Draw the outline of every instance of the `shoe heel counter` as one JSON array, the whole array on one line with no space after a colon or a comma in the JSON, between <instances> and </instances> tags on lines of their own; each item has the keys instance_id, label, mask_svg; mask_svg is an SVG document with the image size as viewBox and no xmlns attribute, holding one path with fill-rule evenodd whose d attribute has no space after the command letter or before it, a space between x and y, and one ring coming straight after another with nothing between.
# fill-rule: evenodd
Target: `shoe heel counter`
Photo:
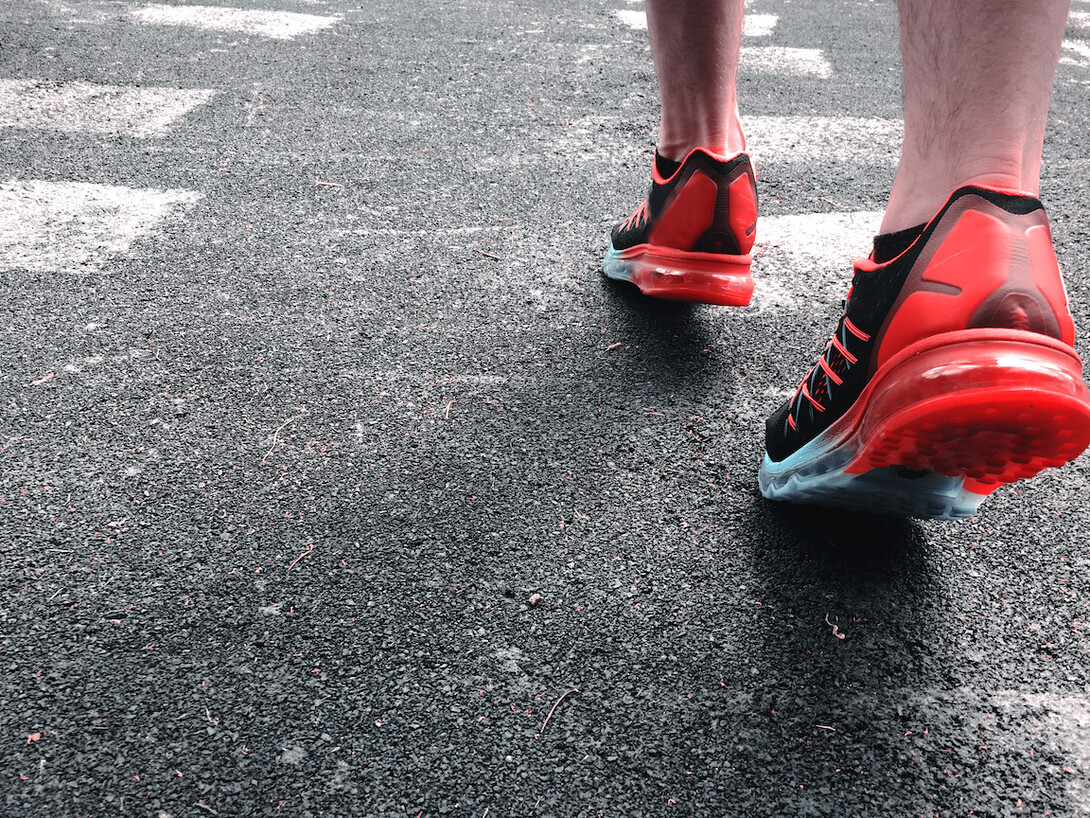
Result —
<instances>
[{"instance_id":1,"label":"shoe heel counter","mask_svg":"<svg viewBox=\"0 0 1090 818\"><path fill-rule=\"evenodd\" d=\"M1069 344L1074 343L1074 325L1068 306L1066 292L1054 250L1047 219L1042 209L1026 215L1003 214L1009 232L1010 264L1007 279L983 300L967 324L969 328L1015 329L1047 335Z\"/></svg>"},{"instance_id":2,"label":"shoe heel counter","mask_svg":"<svg viewBox=\"0 0 1090 818\"><path fill-rule=\"evenodd\" d=\"M703 233L694 246L695 251L740 255L749 255L755 242L758 206L755 174L748 156L742 156L740 161L733 162L725 169L719 167L714 175L717 191L711 226Z\"/></svg>"},{"instance_id":3,"label":"shoe heel counter","mask_svg":"<svg viewBox=\"0 0 1090 818\"><path fill-rule=\"evenodd\" d=\"M1044 211L1040 209L1027 213L1012 213L995 206L968 206L948 215L949 223L938 227L943 234L932 255L918 259L881 335L875 367L879 367L904 348L927 337L972 328L1016 329L1043 334L1071 344L1074 338L1072 322Z\"/></svg>"},{"instance_id":4,"label":"shoe heel counter","mask_svg":"<svg viewBox=\"0 0 1090 818\"><path fill-rule=\"evenodd\" d=\"M751 251L756 239L756 228L758 209L756 182L752 163L746 162L742 168L742 172L727 185L727 219L732 233L738 241L740 253L747 254Z\"/></svg>"},{"instance_id":5,"label":"shoe heel counter","mask_svg":"<svg viewBox=\"0 0 1090 818\"><path fill-rule=\"evenodd\" d=\"M1074 345L1075 331L1073 319L1069 309L1066 289L1054 250L1051 234L1046 219L1043 224L1032 227L1026 231L1026 238L1033 278L1037 289L1055 317L1060 331L1059 339L1070 345Z\"/></svg>"},{"instance_id":6,"label":"shoe heel counter","mask_svg":"<svg viewBox=\"0 0 1090 818\"><path fill-rule=\"evenodd\" d=\"M656 189L649 199L652 216L650 229L644 240L653 245L689 252L703 252L722 255L747 255L752 248L755 236L757 210L755 177L750 159L745 153L725 161L697 148L692 152L669 182L673 189L666 193L663 184L655 184L658 191L664 191L664 198L656 202Z\"/></svg>"},{"instance_id":7,"label":"shoe heel counter","mask_svg":"<svg viewBox=\"0 0 1090 818\"><path fill-rule=\"evenodd\" d=\"M708 231L713 230L718 196L718 184L702 163L691 168L683 167L681 171L685 176L667 201L661 213L653 222L647 240L651 245L685 251L693 251L700 240Z\"/></svg>"}]
</instances>

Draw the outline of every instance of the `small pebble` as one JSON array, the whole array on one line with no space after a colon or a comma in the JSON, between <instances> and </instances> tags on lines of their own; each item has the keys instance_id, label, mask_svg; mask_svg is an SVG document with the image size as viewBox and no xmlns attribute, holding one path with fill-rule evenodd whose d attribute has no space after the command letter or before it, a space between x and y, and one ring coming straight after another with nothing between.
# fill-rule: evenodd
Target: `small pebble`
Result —
<instances>
[{"instance_id":1,"label":"small pebble","mask_svg":"<svg viewBox=\"0 0 1090 818\"><path fill-rule=\"evenodd\" d=\"M541 594L535 593L530 596L528 601L531 606L534 606L538 604L542 598Z\"/></svg>"}]
</instances>

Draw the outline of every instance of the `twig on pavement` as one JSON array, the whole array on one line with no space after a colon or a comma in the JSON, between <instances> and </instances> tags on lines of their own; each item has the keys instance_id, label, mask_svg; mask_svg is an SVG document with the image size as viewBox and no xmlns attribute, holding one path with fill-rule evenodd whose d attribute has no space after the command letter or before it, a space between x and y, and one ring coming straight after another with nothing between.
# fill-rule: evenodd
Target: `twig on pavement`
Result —
<instances>
[{"instance_id":1,"label":"twig on pavement","mask_svg":"<svg viewBox=\"0 0 1090 818\"><path fill-rule=\"evenodd\" d=\"M304 557L313 551L314 545L312 541L308 546L308 548L293 560L293 562L289 565L288 570L292 570L297 563Z\"/></svg>"},{"instance_id":2,"label":"twig on pavement","mask_svg":"<svg viewBox=\"0 0 1090 818\"><path fill-rule=\"evenodd\" d=\"M267 458L274 452L276 445L280 442L278 435L284 428L307 414L306 406L302 406L300 413L285 421L274 431L272 444L269 450L264 456L261 461L261 466L265 465Z\"/></svg>"},{"instance_id":3,"label":"twig on pavement","mask_svg":"<svg viewBox=\"0 0 1090 818\"><path fill-rule=\"evenodd\" d=\"M541 730L543 734L553 714L562 701L571 693L578 692L577 689L570 689L563 694L555 703L544 721Z\"/></svg>"}]
</instances>

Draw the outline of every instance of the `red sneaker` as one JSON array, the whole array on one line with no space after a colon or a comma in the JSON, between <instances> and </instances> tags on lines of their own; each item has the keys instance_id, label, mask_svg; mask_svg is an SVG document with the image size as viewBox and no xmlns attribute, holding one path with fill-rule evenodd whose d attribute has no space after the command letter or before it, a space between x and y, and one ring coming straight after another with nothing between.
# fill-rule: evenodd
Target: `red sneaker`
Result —
<instances>
[{"instance_id":1,"label":"red sneaker","mask_svg":"<svg viewBox=\"0 0 1090 818\"><path fill-rule=\"evenodd\" d=\"M658 155L653 169L651 189L646 199L627 221L614 227L603 270L607 277L634 283L644 294L660 298L742 307L749 303L754 285L750 276L751 250L755 239L757 200L754 172L749 156L741 153L727 160L702 149L694 149L668 179L660 175Z\"/></svg>"},{"instance_id":2,"label":"red sneaker","mask_svg":"<svg viewBox=\"0 0 1090 818\"><path fill-rule=\"evenodd\" d=\"M1044 211L1038 198L975 186L960 187L910 247L888 263L860 260L836 333L794 396L767 421L766 454L759 476L761 491L768 498L922 517L957 518L971 516L985 496L1002 485L1074 459L1090 445L1090 394L1083 380L1081 359L1073 348L1074 330Z\"/></svg>"}]
</instances>

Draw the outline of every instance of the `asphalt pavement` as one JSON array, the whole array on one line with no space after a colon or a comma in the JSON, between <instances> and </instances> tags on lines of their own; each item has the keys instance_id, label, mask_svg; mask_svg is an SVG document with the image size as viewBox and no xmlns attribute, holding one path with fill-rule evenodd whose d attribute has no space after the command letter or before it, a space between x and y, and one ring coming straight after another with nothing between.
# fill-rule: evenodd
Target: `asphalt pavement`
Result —
<instances>
[{"instance_id":1,"label":"asphalt pavement","mask_svg":"<svg viewBox=\"0 0 1090 818\"><path fill-rule=\"evenodd\" d=\"M914 816L1090 816L1090 579L1088 458L999 491L967 522L921 522L785 506L761 499L756 480L765 418L794 388L827 340L896 168L900 73L893 2L752 0L739 89L756 156L761 210L754 304L744 310L652 302L600 275L610 224L629 213L647 189L658 114L647 36L635 2L245 0L249 16L203 8L89 0L28 0L0 4L0 729L0 816ZM1085 358L1089 350L1090 6L1076 2L1055 84L1042 189Z\"/></svg>"}]
</instances>

